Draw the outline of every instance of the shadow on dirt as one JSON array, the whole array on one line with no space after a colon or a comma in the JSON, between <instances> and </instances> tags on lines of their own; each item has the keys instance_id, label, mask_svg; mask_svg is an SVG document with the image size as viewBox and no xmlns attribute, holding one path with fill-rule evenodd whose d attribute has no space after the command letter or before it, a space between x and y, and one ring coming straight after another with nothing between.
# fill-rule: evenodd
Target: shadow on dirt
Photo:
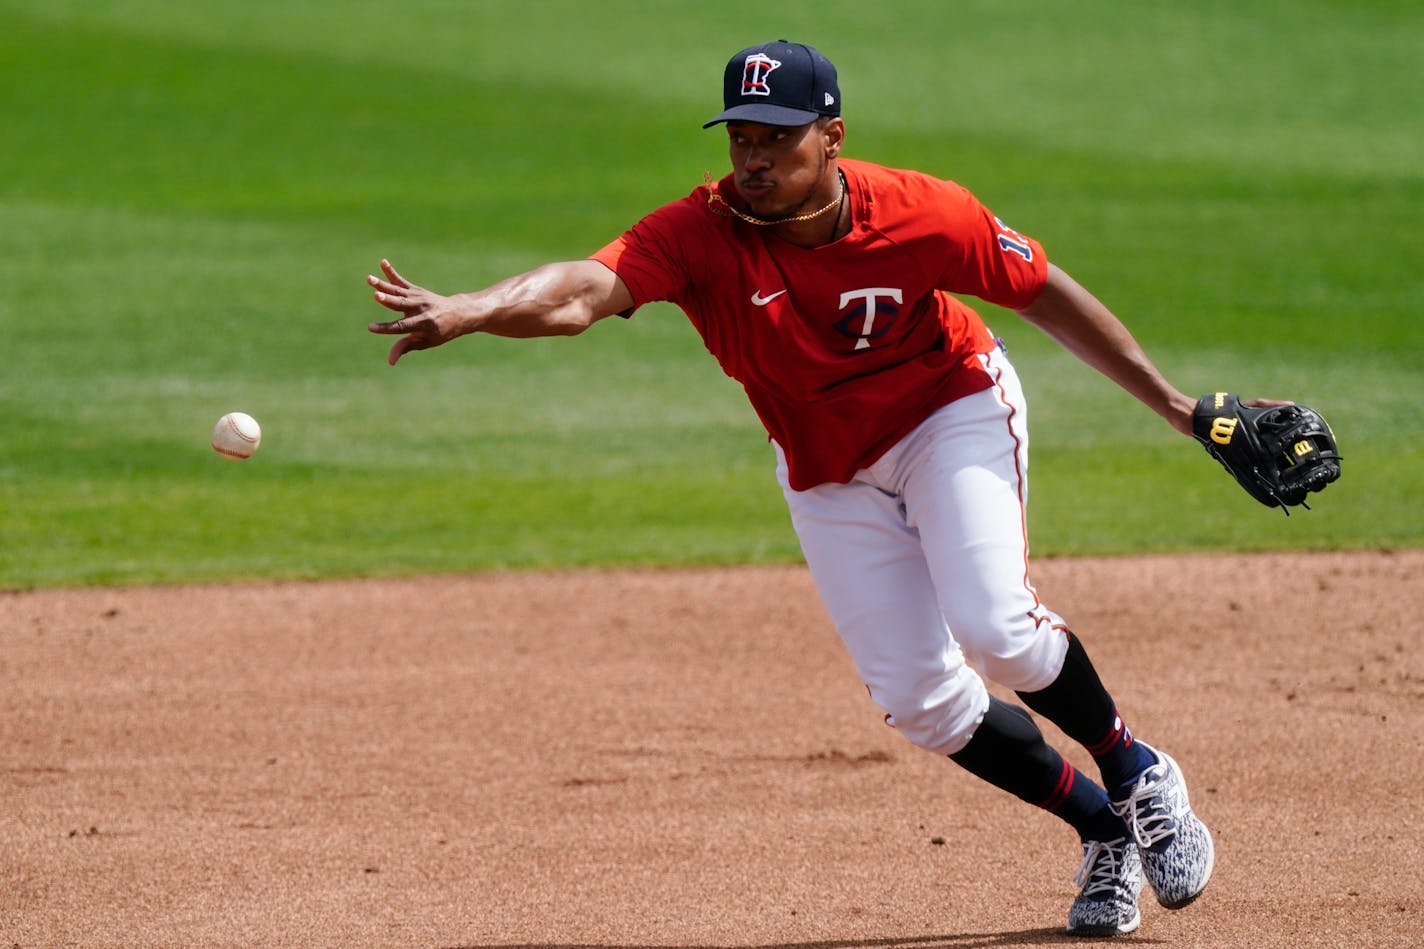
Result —
<instances>
[{"instance_id":1,"label":"shadow on dirt","mask_svg":"<svg viewBox=\"0 0 1424 949\"><path fill-rule=\"evenodd\" d=\"M653 945L570 943L469 944L445 947L441 949L1008 949L1012 947L1023 947L1057 945L1087 945L1097 941L1069 935L1059 928L1044 928L1012 932L822 941L731 946L707 944ZM1162 945L1162 940L1134 936L1112 937L1113 945Z\"/></svg>"}]
</instances>

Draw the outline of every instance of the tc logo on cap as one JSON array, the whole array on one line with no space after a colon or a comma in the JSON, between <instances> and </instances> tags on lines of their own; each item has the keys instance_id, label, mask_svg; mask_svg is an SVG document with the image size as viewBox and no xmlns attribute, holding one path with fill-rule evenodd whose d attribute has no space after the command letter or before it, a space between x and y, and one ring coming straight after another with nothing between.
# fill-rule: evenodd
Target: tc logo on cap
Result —
<instances>
[{"instance_id":1,"label":"tc logo on cap","mask_svg":"<svg viewBox=\"0 0 1424 949\"><path fill-rule=\"evenodd\" d=\"M770 73L782 65L780 61L774 60L763 53L757 53L746 57L744 68L741 95L746 96L752 95L765 96L771 96L771 91L766 79Z\"/></svg>"}]
</instances>

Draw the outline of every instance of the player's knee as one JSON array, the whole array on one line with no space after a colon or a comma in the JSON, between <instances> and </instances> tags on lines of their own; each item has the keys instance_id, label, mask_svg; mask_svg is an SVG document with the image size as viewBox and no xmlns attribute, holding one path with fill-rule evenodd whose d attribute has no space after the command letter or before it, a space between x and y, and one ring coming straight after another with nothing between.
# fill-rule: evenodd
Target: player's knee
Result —
<instances>
[{"instance_id":1,"label":"player's knee","mask_svg":"<svg viewBox=\"0 0 1424 949\"><path fill-rule=\"evenodd\" d=\"M875 694L876 702L886 711L886 722L917 746L936 753L947 755L957 752L967 744L988 706L989 697L982 680L973 670L962 666L950 675L921 689L898 691L892 694Z\"/></svg>"},{"instance_id":2,"label":"player's knee","mask_svg":"<svg viewBox=\"0 0 1424 949\"><path fill-rule=\"evenodd\" d=\"M1046 613L1017 619L996 635L981 637L973 648L965 647L966 657L991 680L1016 691L1034 691L1046 687L1056 679L1061 671L1068 647L1067 628L1057 617Z\"/></svg>"}]
</instances>

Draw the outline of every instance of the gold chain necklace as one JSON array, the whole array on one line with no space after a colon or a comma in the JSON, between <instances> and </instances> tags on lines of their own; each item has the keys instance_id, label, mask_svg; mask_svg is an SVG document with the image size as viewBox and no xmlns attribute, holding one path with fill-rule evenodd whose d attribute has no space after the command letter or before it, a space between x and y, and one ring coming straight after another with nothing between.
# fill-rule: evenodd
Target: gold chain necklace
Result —
<instances>
[{"instance_id":1,"label":"gold chain necklace","mask_svg":"<svg viewBox=\"0 0 1424 949\"><path fill-rule=\"evenodd\" d=\"M816 218L841 205L846 195L846 181L843 173L838 173L840 186L839 193L836 199L817 210L788 218L773 220L765 220L746 214L728 203L715 188L715 182L709 172L704 172L704 185L709 189L708 206L716 213L723 213L715 206L719 204L738 218L757 226L772 226L780 224L796 223Z\"/></svg>"}]
</instances>

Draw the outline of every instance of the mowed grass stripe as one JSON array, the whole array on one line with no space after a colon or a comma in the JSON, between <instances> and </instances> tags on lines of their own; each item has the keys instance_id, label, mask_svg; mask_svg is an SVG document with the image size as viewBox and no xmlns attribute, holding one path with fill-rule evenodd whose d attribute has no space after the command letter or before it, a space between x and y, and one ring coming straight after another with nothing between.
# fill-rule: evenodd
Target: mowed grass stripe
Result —
<instances>
[{"instance_id":1,"label":"mowed grass stripe","mask_svg":"<svg viewBox=\"0 0 1424 949\"><path fill-rule=\"evenodd\" d=\"M601 56L590 79L588 48L632 49L632 25L563 4L532 5L553 38L534 51L505 42L522 20L514 5L411 5L392 35L357 35L362 7L194 5L167 21L160 3L48 4L42 13L0 3L15 14L0 60L12 148L0 152L0 253L19 276L0 289L9 370L0 381L0 586L629 563L720 563L797 557L771 474L764 433L677 312L657 306L572 341L472 340L386 368L385 345L362 329L378 313L359 278L388 253L414 278L447 290L475 286L549 258L581 255L724 162L719 138L695 129L710 93L699 63L752 40L726 24L693 31L675 6L654 5L642 26L681 25L644 58ZM1195 27L1168 41L1181 12L1137 10L1072 45L1063 30L1110 19L1102 4L1048 11L1019 44L1032 61L1012 75L1027 91L1008 100L1001 79L1015 32L995 4L971 4L889 44L864 37L909 13L831 3L817 22L853 87L850 153L960 178L1121 311L1183 387L1298 396L1324 410L1340 432L1348 473L1311 514L1287 520L1242 496L1200 451L1009 314L983 308L1018 362L1034 403L1034 532L1037 552L1418 545L1420 355L1420 235L1408 217L1424 192L1409 150L1421 121L1402 109L1357 107L1361 91L1389 75L1415 13L1372 7L1340 15L1334 39L1309 30L1314 12L1201 5ZM266 426L263 451L249 464L224 463L205 447L211 421L231 408L253 412ZM1248 44L1279 13L1279 41L1237 67L1227 63L1233 26ZM438 32L430 61L412 65L380 49ZM1260 75L1297 80L1244 96L1232 84ZM1131 54L1120 69L1079 54L1116 45ZM1158 84L1124 84L1149 72L1154 55L1166 56ZM788 27L812 8L789 5Z\"/></svg>"}]
</instances>

